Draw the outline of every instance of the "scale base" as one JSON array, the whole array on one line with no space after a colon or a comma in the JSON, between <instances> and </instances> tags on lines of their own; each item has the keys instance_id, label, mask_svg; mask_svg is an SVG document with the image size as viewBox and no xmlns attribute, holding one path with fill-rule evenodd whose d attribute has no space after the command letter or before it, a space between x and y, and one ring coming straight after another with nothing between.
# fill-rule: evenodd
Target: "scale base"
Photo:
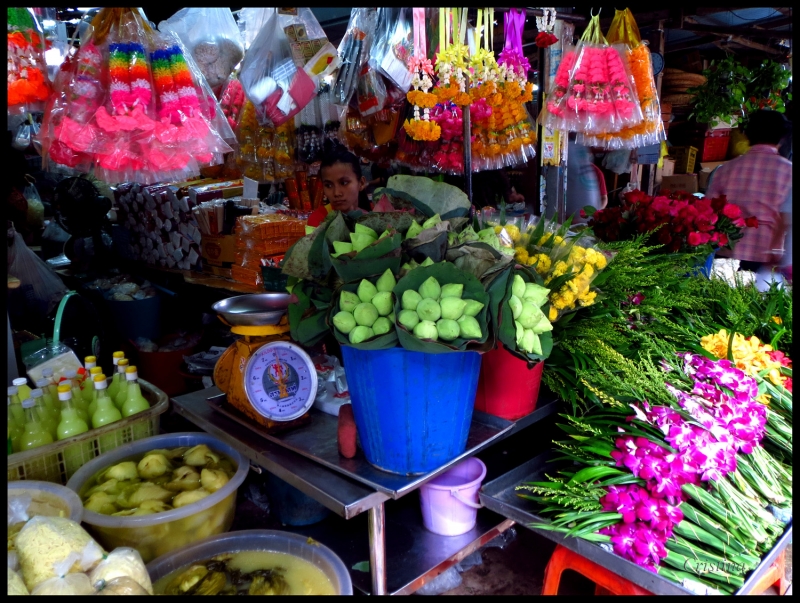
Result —
<instances>
[{"instance_id":1,"label":"scale base","mask_svg":"<svg viewBox=\"0 0 800 603\"><path fill-rule=\"evenodd\" d=\"M256 433L270 434L288 431L311 423L311 415L307 413L298 418L291 421L281 422L272 421L260 415L254 411L249 403L243 404L233 404L227 396L215 398L212 408L221 411L229 416L244 416L258 424L259 428L251 427Z\"/></svg>"}]
</instances>

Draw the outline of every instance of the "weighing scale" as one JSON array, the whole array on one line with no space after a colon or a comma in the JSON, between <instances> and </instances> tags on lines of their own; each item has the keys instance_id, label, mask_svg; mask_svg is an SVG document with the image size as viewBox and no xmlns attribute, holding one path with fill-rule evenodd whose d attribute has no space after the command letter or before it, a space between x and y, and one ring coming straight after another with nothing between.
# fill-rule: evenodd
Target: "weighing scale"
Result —
<instances>
[{"instance_id":1,"label":"weighing scale","mask_svg":"<svg viewBox=\"0 0 800 603\"><path fill-rule=\"evenodd\" d=\"M238 296L217 302L213 307L222 322L231 327L232 333L243 336L226 350L217 362L214 372L214 383L226 394L228 403L264 428L269 433L283 431L307 424L310 420L309 411L316 397L318 380L313 361L303 349L290 341L288 319L286 313L293 296L280 293L268 293Z\"/></svg>"}]
</instances>

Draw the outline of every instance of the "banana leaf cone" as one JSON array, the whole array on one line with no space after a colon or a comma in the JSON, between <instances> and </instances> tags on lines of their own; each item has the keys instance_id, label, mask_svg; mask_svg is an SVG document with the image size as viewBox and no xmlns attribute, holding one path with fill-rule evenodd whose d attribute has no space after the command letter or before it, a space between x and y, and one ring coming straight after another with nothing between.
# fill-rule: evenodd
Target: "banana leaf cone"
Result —
<instances>
[{"instance_id":1,"label":"banana leaf cone","mask_svg":"<svg viewBox=\"0 0 800 603\"><path fill-rule=\"evenodd\" d=\"M292 291L298 299L297 303L289 304L288 312L290 327L290 332L293 340L304 346L313 346L323 340L327 333L329 328L326 320L333 296L333 289L312 281L300 281L295 286Z\"/></svg>"},{"instance_id":2,"label":"banana leaf cone","mask_svg":"<svg viewBox=\"0 0 800 603\"><path fill-rule=\"evenodd\" d=\"M481 281L506 267L513 262L513 257L502 253L483 242L473 241L449 247L446 254L447 261L452 263L458 268L473 275Z\"/></svg>"},{"instance_id":3,"label":"banana leaf cone","mask_svg":"<svg viewBox=\"0 0 800 603\"><path fill-rule=\"evenodd\" d=\"M310 234L302 238L289 248L284 257L282 273L303 280L314 280L323 283L329 275L332 267L332 259L330 249L334 241L348 242L350 233L343 215L338 212L331 212L321 224Z\"/></svg>"},{"instance_id":4,"label":"banana leaf cone","mask_svg":"<svg viewBox=\"0 0 800 603\"><path fill-rule=\"evenodd\" d=\"M402 258L402 235L391 227L389 230L390 236L379 239L359 252L352 251L330 259L333 268L341 279L347 283L359 281L363 279L381 275L386 269L390 269L395 275L399 272Z\"/></svg>"},{"instance_id":5,"label":"banana leaf cone","mask_svg":"<svg viewBox=\"0 0 800 603\"><path fill-rule=\"evenodd\" d=\"M448 242L447 236L449 227L449 222L442 222L423 231L416 237L403 241L403 248L407 255L416 261L421 264L426 258L430 258L433 262L438 263L446 259L447 246Z\"/></svg>"}]
</instances>

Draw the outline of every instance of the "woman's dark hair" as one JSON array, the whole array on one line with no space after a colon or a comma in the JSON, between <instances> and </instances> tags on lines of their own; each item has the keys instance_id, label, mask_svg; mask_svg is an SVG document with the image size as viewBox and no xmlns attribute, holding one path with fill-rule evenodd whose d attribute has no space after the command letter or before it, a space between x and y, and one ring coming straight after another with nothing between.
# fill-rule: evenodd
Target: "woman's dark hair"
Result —
<instances>
[{"instance_id":1,"label":"woman's dark hair","mask_svg":"<svg viewBox=\"0 0 800 603\"><path fill-rule=\"evenodd\" d=\"M323 146L323 151L320 169L332 166L337 163L349 164L352 168L357 180L362 179L362 171L359 158L340 143L330 140L326 140ZM359 191L359 208L367 212L371 211L371 205L365 191Z\"/></svg>"},{"instance_id":2,"label":"woman's dark hair","mask_svg":"<svg viewBox=\"0 0 800 603\"><path fill-rule=\"evenodd\" d=\"M782 140L790 131L790 123L783 114L770 110L758 110L751 114L747 125L745 129L745 133L751 145L761 144L778 145Z\"/></svg>"}]
</instances>

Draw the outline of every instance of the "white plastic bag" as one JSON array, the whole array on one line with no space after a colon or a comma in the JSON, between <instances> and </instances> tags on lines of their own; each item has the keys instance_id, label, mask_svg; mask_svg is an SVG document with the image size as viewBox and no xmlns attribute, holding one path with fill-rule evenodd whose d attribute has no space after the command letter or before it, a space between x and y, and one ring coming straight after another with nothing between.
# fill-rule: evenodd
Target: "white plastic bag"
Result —
<instances>
[{"instance_id":1,"label":"white plastic bag","mask_svg":"<svg viewBox=\"0 0 800 603\"><path fill-rule=\"evenodd\" d=\"M21 286L32 285L35 301L39 304L42 315L48 315L66 293L67 289L61 280L44 261L35 254L25 243L20 234L13 230L13 225L10 229L13 233L13 241L8 250L8 274L17 277L21 282Z\"/></svg>"},{"instance_id":2,"label":"white plastic bag","mask_svg":"<svg viewBox=\"0 0 800 603\"><path fill-rule=\"evenodd\" d=\"M9 569L8 574L8 580L7 595L28 595L30 594L19 574L15 571Z\"/></svg>"},{"instance_id":3,"label":"white plastic bag","mask_svg":"<svg viewBox=\"0 0 800 603\"><path fill-rule=\"evenodd\" d=\"M71 569L73 565L78 559L80 555L76 553L71 553L63 560L56 564L56 576L43 581L36 586L31 592L32 595L94 595L94 590L92 587L88 576L84 573L79 572L71 573Z\"/></svg>"},{"instance_id":4,"label":"white plastic bag","mask_svg":"<svg viewBox=\"0 0 800 603\"><path fill-rule=\"evenodd\" d=\"M126 547L118 547L113 551L91 571L89 577L92 587L99 591L104 589L106 585L116 578L123 577L131 578L147 591L150 595L154 595L152 584L144 563L139 553L135 549Z\"/></svg>"}]
</instances>

